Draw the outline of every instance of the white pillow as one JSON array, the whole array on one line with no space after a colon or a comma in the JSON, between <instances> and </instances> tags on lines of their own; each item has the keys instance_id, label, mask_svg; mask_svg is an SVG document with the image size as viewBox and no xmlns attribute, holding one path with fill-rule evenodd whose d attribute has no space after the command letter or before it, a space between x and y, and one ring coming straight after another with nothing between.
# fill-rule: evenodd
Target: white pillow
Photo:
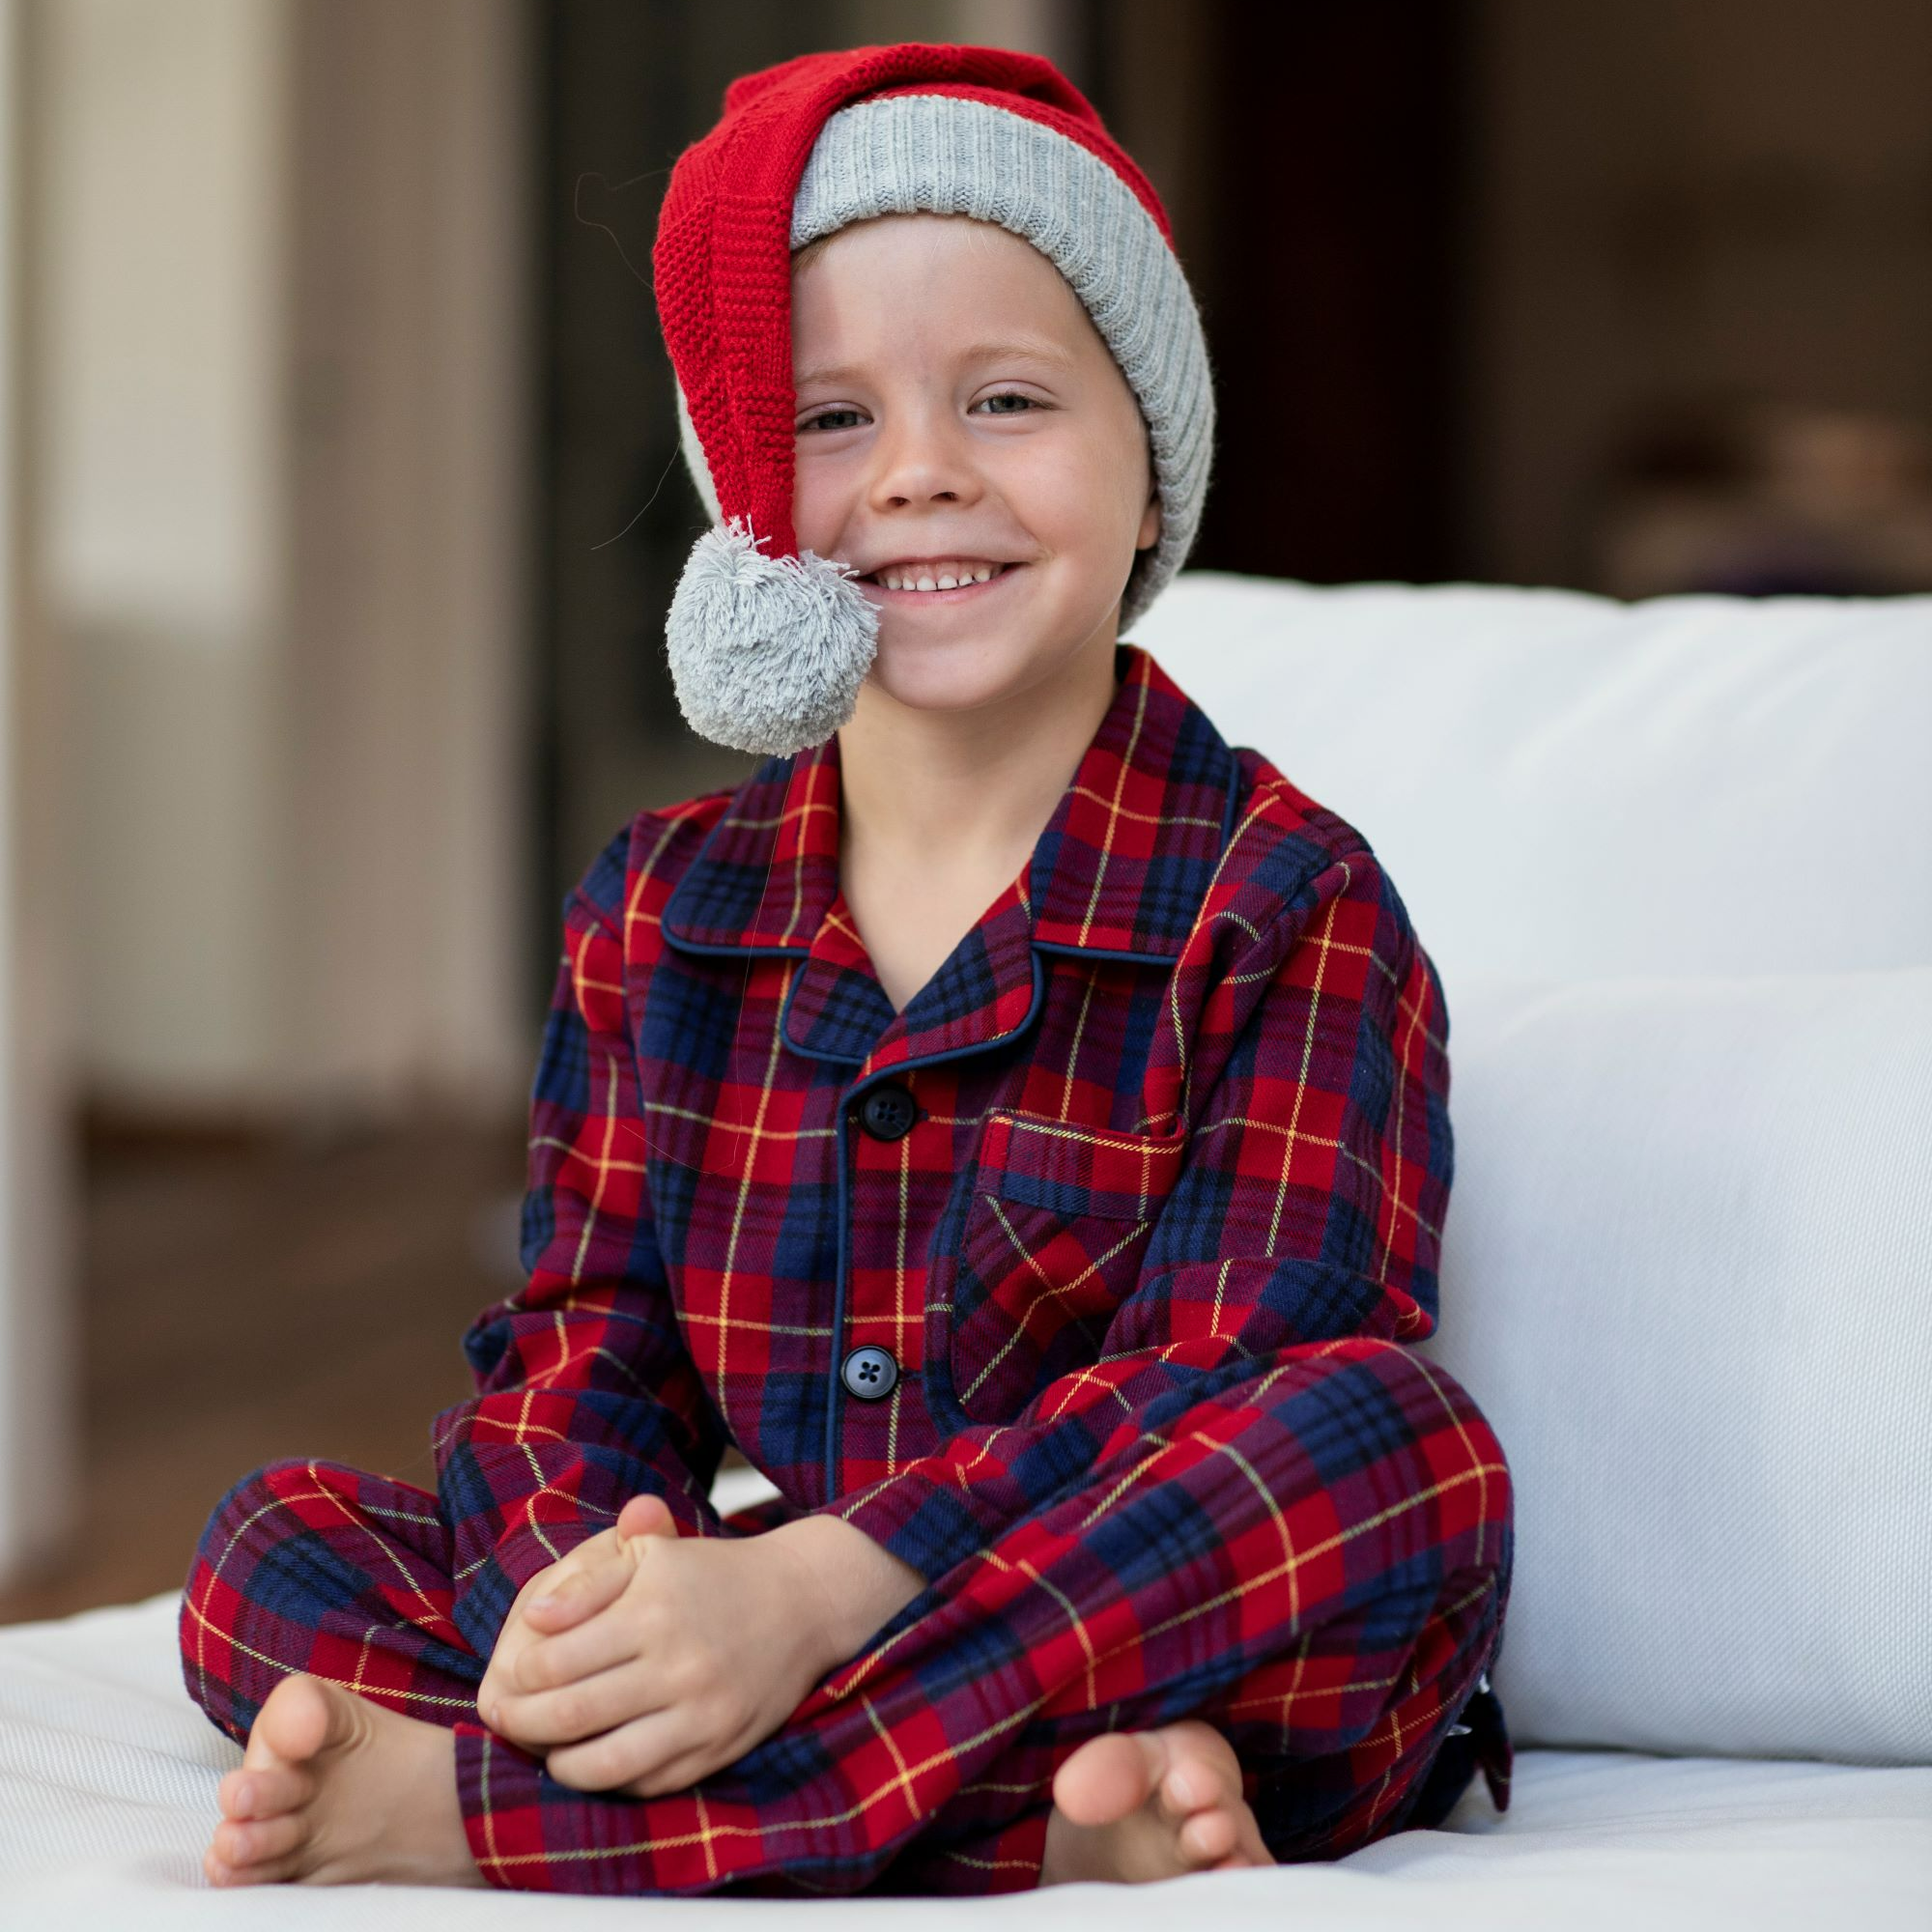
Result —
<instances>
[{"instance_id":1,"label":"white pillow","mask_svg":"<svg viewBox=\"0 0 1932 1932\"><path fill-rule=\"evenodd\" d=\"M1865 597L1680 595L1630 603L1565 589L1451 584L1319 586L1214 572L1181 572L1132 634L1235 743L1260 747L1293 781L1360 831L1384 863L1451 994L1470 978L1508 974L1554 981L1649 975L1838 972L1932 964L1932 891L1927 891L1932 765L1923 746L1932 709L1932 595Z\"/></svg>"},{"instance_id":2,"label":"white pillow","mask_svg":"<svg viewBox=\"0 0 1932 1932\"><path fill-rule=\"evenodd\" d=\"M1699 1754L1812 1756L1873 1764L1932 1762L1932 968L1857 974L1603 980L1561 986L1448 983L1455 1168L1442 1254L1440 1327L1419 1350L1463 1381L1496 1429L1513 1469L1517 1515L1514 1582L1495 1685L1517 1743Z\"/></svg>"}]
</instances>

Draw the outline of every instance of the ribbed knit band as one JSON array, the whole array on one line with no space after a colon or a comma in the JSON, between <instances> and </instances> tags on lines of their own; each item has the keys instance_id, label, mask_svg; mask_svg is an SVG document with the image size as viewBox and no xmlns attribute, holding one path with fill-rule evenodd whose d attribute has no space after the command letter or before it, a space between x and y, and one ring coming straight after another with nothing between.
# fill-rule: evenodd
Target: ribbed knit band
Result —
<instances>
[{"instance_id":1,"label":"ribbed knit band","mask_svg":"<svg viewBox=\"0 0 1932 1932\"><path fill-rule=\"evenodd\" d=\"M1215 411L1207 349L1196 304L1179 261L1148 211L1118 174L1094 154L1052 128L986 102L941 95L897 94L854 103L828 117L808 159L793 202L791 249L855 222L892 213L955 213L998 224L1029 242L1054 263L1085 306L1137 399L1146 423L1162 511L1162 536L1133 565L1124 591L1119 630L1124 635L1181 566L1197 534L1211 461ZM700 496L717 522L718 498L680 387L677 398L682 450Z\"/></svg>"}]
</instances>

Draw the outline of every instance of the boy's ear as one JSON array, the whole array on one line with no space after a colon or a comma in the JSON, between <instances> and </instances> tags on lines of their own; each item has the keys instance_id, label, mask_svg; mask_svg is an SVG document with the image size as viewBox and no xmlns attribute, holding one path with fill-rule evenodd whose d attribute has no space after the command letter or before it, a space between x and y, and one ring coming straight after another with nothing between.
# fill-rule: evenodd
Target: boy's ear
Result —
<instances>
[{"instance_id":1,"label":"boy's ear","mask_svg":"<svg viewBox=\"0 0 1932 1932\"><path fill-rule=\"evenodd\" d=\"M1136 550L1147 550L1158 542L1162 528L1162 515L1157 485L1151 493L1137 534L1135 546Z\"/></svg>"}]
</instances>

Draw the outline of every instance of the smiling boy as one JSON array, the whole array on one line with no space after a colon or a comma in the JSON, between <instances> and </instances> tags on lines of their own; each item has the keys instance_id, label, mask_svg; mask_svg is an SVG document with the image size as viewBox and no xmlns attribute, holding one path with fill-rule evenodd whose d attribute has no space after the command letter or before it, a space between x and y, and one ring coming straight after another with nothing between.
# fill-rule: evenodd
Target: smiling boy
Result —
<instances>
[{"instance_id":1,"label":"smiling boy","mask_svg":"<svg viewBox=\"0 0 1932 1932\"><path fill-rule=\"evenodd\" d=\"M874 969L894 1007L901 1009L1022 867L1115 695L1115 619L1129 567L1159 536L1160 508L1135 398L1071 288L1039 251L1008 231L962 215L916 213L873 217L809 245L794 261L792 298L798 417L794 521L802 547L850 564L877 588L879 654L840 737L840 883Z\"/></svg>"},{"instance_id":2,"label":"smiling boy","mask_svg":"<svg viewBox=\"0 0 1932 1932\"><path fill-rule=\"evenodd\" d=\"M181 1630L188 1689L246 1753L224 1782L207 1866L213 1882L396 1880L607 1891L985 1891L1334 1856L1447 1809L1481 1753L1493 1800L1506 1803L1509 1748L1488 1683L1509 1590L1512 1497L1503 1453L1467 1393L1403 1345L1431 1331L1450 1164L1445 1016L1435 973L1361 836L1208 722L1121 628L1179 567L1198 521L1212 417L1199 327L1153 193L1050 64L999 49L911 46L806 57L734 83L720 128L679 160L660 235L659 283L696 479L718 514L681 585L668 635L681 703L709 736L771 754L745 784L637 816L576 889L532 1107L523 1289L465 1337L479 1393L437 1419L438 1493L321 1462L258 1470L216 1507L189 1576ZM721 1519L707 1496L727 1435L777 1484L778 1499ZM752 351L776 325L788 351L781 439ZM785 291L775 323L747 269L760 233Z\"/></svg>"}]
</instances>

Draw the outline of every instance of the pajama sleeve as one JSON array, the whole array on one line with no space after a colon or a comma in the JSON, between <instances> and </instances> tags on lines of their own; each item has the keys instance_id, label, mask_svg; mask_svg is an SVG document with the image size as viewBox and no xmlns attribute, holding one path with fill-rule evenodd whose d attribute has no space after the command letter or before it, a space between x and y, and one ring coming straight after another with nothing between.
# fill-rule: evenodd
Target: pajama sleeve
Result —
<instances>
[{"instance_id":1,"label":"pajama sleeve","mask_svg":"<svg viewBox=\"0 0 1932 1932\"><path fill-rule=\"evenodd\" d=\"M1452 1174L1446 1017L1439 981L1377 858L1364 849L1323 862L1264 923L1235 898L1207 923L1235 953L1204 997L1191 1034L1176 1018L1158 1046L1176 1078L1187 1145L1130 1289L1110 1315L1098 1362L1052 1378L1009 1422L964 1427L939 1450L813 1512L846 1519L934 1582L1013 1522L1076 1486L1109 1446L1292 1353L1317 1357L1345 1338L1422 1339L1435 1327L1437 1255ZM1183 956L1173 983L1178 990L1199 967ZM1040 1294L1059 1288L1041 1267Z\"/></svg>"},{"instance_id":2,"label":"pajama sleeve","mask_svg":"<svg viewBox=\"0 0 1932 1932\"><path fill-rule=\"evenodd\" d=\"M462 1339L478 1392L437 1415L434 1427L439 1501L453 1533L454 1620L477 1653L487 1658L521 1585L588 1537L612 1525L625 1500L647 1491L665 1497L684 1534L721 1532L707 1496L725 1444L725 1429L702 1388L680 1331L648 1205L638 1071L625 1021L622 913L627 836L618 837L565 902L564 940L530 1104L526 1186L521 1219L526 1286L480 1313Z\"/></svg>"}]
</instances>

